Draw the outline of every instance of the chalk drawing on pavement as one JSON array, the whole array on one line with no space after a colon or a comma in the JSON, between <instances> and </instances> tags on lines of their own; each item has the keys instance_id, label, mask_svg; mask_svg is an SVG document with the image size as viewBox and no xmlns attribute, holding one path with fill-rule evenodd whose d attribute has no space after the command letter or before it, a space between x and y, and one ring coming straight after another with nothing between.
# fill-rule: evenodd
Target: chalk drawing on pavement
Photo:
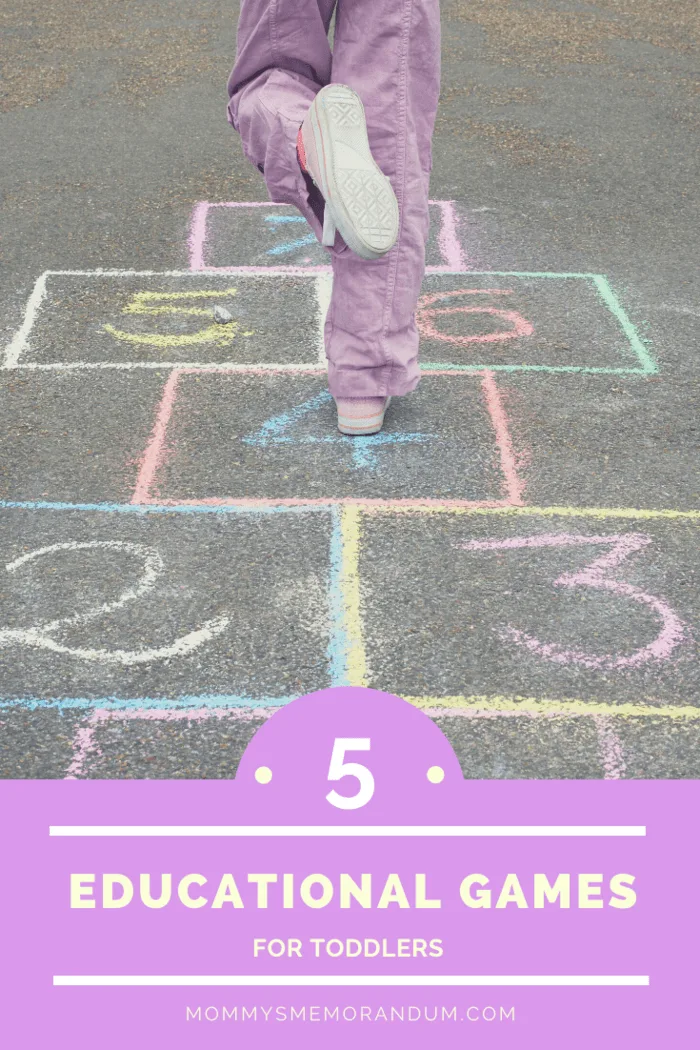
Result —
<instances>
[{"instance_id":1,"label":"chalk drawing on pavement","mask_svg":"<svg viewBox=\"0 0 700 1050\"><path fill-rule=\"evenodd\" d=\"M634 585L615 579L610 574L632 556L640 552L652 542L652 537L642 533L590 536L565 533L496 539L472 540L459 543L458 547L464 550L495 551L573 547L592 545L609 545L613 549L596 558L581 570L563 574L553 581L553 585L570 588L584 587L607 592L645 606L653 611L660 622L659 632L653 640L626 656L596 655L577 649L568 649L554 643L545 643L521 630L509 625L502 629L502 639L512 642L545 660L561 664L577 664L590 669L631 669L652 661L666 661L687 636L688 628L664 600L649 594Z\"/></svg>"},{"instance_id":2,"label":"chalk drawing on pavement","mask_svg":"<svg viewBox=\"0 0 700 1050\"><path fill-rule=\"evenodd\" d=\"M244 266L261 265L272 268L283 264L316 271L330 270L330 256L306 225L306 221L293 206L269 201L230 201L216 202L200 201L194 207L191 218L188 247L190 269L194 272L221 273L234 272ZM460 234L461 221L455 201L450 200L431 200L429 204L431 219L426 255L429 271L466 269L469 263ZM298 238L289 235L298 231ZM271 236L275 242L270 246Z\"/></svg>"},{"instance_id":3,"label":"chalk drawing on pavement","mask_svg":"<svg viewBox=\"0 0 700 1050\"><path fill-rule=\"evenodd\" d=\"M266 250L267 255L281 257L295 252L302 248L317 244L317 239L313 233L307 233L293 240L284 242ZM306 228L306 221L302 216L276 215L265 216L265 223L273 232L278 229L300 224Z\"/></svg>"},{"instance_id":4,"label":"chalk drawing on pavement","mask_svg":"<svg viewBox=\"0 0 700 1050\"><path fill-rule=\"evenodd\" d=\"M4 369L171 368L130 504L82 504L52 503L50 499L21 505L24 510L58 512L82 509L98 514L259 515L314 511L332 516L336 524L329 577L333 626L334 684L373 684L371 661L366 652L361 553L364 520L376 514L477 514L569 517L685 520L683 511L524 506L524 487L496 379L498 370L650 375L659 369L604 275L589 273L468 272L454 202L431 202L441 218L436 231L440 265L430 265L417 317L428 352L423 354L423 371L460 380L476 371L486 399L505 481L501 500L325 498L251 498L159 499L155 474L166 457L166 432L182 376L199 372L324 374L323 323L333 281L327 255L303 229L303 219L267 202L200 203L193 214L190 242L190 270L163 273L130 271L79 271L43 274L30 296L22 323L0 358ZM646 532L623 536L581 537L571 547L600 541L611 548L580 572L559 577L555 585L606 590L648 609L660 622L658 638L625 657L602 656L549 645L509 627L508 641L553 663L607 660L600 669L647 665L666 660L686 638L688 629L667 602L613 578L613 570L650 543ZM485 696L423 696L407 698L432 713L466 717L592 717L598 732L605 777L623 776L626 764L614 730L617 718L643 717L700 723L700 708L662 703L619 704L615 693L598 701L491 695ZM255 717L293 699L270 692L270 696L192 696L124 698L0 698L0 708L18 705L94 711L89 726L78 729L78 768L99 751L90 736L104 719L158 718ZM205 297L232 293L230 288L215 292L217 271L227 283L235 272L240 304L252 303L256 323L282 299L275 282L299 280L298 300L308 302L309 321L300 325L289 316L286 330L302 331L306 346L278 339L273 325L246 358L241 337L253 328L244 308L231 328L206 324L196 332L185 330L189 320L211 314ZM384 444L421 443L431 435L381 435L375 440L308 433L309 416L329 403L325 392L271 418L242 440L256 447L315 442L348 444L354 469L376 469ZM122 299L129 292L131 323L115 321L116 311L98 319L114 347L109 361L90 351L89 339L52 338L70 301L70 289L54 287L61 280L112 281ZM587 295L593 330L602 325L600 358L578 354L576 324L564 331L562 354L529 361L518 351L537 342L549 316L564 330L570 319L548 290L558 288L561 301ZM253 247L257 266L210 266L207 260L225 261L222 246L208 243L220 215L237 218L236 209L264 234ZM0 626L0 645L37 645L37 640L56 652L101 654L105 650L57 648L60 630L97 620L117 604L107 604L26 630L22 641ZM141 550L142 578L113 602L130 601L157 564L157 551L136 545ZM19 574L27 561L72 545L56 545L31 551L6 567ZM495 357L489 366L471 359L478 349ZM226 344L236 347L228 362L215 350ZM191 359L182 355L189 344L195 349ZM0 500L0 508L21 506ZM146 650L121 655L144 657ZM220 622L207 619L204 630ZM166 362L162 350L174 350ZM448 347L454 360L443 360Z\"/></svg>"},{"instance_id":5,"label":"chalk drawing on pavement","mask_svg":"<svg viewBox=\"0 0 700 1050\"><path fill-rule=\"evenodd\" d=\"M2 369L159 368L163 367L232 368L255 364L259 368L325 372L324 321L332 293L331 267L236 267L236 314L233 325L215 325L209 304L232 296L230 271L49 271L38 279L26 305L24 319L0 357ZM422 371L454 374L489 371L624 375L651 375L659 372L656 362L603 274L451 271L436 268L426 274L417 319L422 335ZM112 317L101 318L95 332L94 299L133 318L133 326L117 325ZM182 331L187 318L208 314L212 321L197 332ZM149 317L162 320L149 331L140 330ZM476 348L493 360L474 360ZM124 296L132 296L124 308Z\"/></svg>"},{"instance_id":6,"label":"chalk drawing on pavement","mask_svg":"<svg viewBox=\"0 0 700 1050\"><path fill-rule=\"evenodd\" d=\"M211 322L205 327L195 332L183 333L139 332L119 329L109 323L104 325L104 331L122 341L161 349L210 343L222 347L230 345L237 336L240 326L236 320L224 325L211 321L212 312L210 307L177 305L184 301L228 299L237 294L237 287L217 290L200 290L173 292L137 291L122 310L123 314L149 317L166 315L172 317L205 317ZM249 331L242 333L248 336L254 334Z\"/></svg>"},{"instance_id":7,"label":"chalk drawing on pavement","mask_svg":"<svg viewBox=\"0 0 700 1050\"><path fill-rule=\"evenodd\" d=\"M284 444L297 444L304 445L321 444L340 445L350 452L354 468L374 470L378 465L377 450L383 446L428 442L434 435L419 433L400 433L383 431L375 435L348 437L337 434L299 434L294 432L302 421L333 401L331 394L325 390L291 409L266 420L255 434L241 438L248 445L262 448Z\"/></svg>"},{"instance_id":8,"label":"chalk drawing on pavement","mask_svg":"<svg viewBox=\"0 0 700 1050\"><path fill-rule=\"evenodd\" d=\"M46 650L84 661L128 667L170 659L191 653L223 632L229 625L229 617L222 616L210 619L196 629L181 636L165 646L135 650L116 650L69 646L58 641L55 636L62 631L78 628L142 598L153 590L165 567L162 557L154 548L122 541L60 542L35 549L5 565L6 572L13 574L38 559L64 552L99 550L120 552L141 561L141 574L136 584L126 588L114 599L66 616L28 628L0 628L0 646L24 646Z\"/></svg>"},{"instance_id":9,"label":"chalk drawing on pavement","mask_svg":"<svg viewBox=\"0 0 700 1050\"><path fill-rule=\"evenodd\" d=\"M490 288L465 288L423 295L419 300L416 316L416 323L422 337L463 346L470 344L503 342L533 335L534 326L517 311L485 305L469 306L447 306L439 307L434 304L450 299L476 295L494 296L513 295L512 289ZM458 314L465 315L484 315L496 318L507 325L506 329L480 334L450 334L441 330L436 323L436 318L443 316L453 317Z\"/></svg>"}]
</instances>

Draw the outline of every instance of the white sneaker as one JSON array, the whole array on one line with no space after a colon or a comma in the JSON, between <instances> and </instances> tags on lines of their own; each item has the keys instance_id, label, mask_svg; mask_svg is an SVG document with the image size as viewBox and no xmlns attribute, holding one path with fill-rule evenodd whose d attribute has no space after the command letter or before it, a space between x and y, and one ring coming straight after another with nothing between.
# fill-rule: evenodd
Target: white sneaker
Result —
<instances>
[{"instance_id":1,"label":"white sneaker","mask_svg":"<svg viewBox=\"0 0 700 1050\"><path fill-rule=\"evenodd\" d=\"M330 84L319 90L300 129L297 141L298 161L320 190L325 200L323 245L333 246L337 229L350 249L363 259L374 260L384 256L396 243L399 229L399 208L391 183L378 166L370 151L363 104L358 94L350 87L340 84Z\"/></svg>"},{"instance_id":2,"label":"white sneaker","mask_svg":"<svg viewBox=\"0 0 700 1050\"><path fill-rule=\"evenodd\" d=\"M391 397L372 397L368 398L335 398L338 414L338 428L342 434L350 436L360 436L378 433L382 428L386 411L391 401Z\"/></svg>"}]
</instances>

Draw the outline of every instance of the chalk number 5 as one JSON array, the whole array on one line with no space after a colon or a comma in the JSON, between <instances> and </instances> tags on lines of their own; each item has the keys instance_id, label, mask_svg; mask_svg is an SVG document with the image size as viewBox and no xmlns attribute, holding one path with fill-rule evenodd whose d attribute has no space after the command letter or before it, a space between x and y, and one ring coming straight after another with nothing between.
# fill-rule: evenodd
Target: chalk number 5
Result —
<instances>
[{"instance_id":1,"label":"chalk number 5","mask_svg":"<svg viewBox=\"0 0 700 1050\"><path fill-rule=\"evenodd\" d=\"M341 795L334 789L327 794L326 798L329 803L339 809L346 810L357 810L367 805L373 796L375 788L375 783L373 775L367 767L357 762L344 762L347 751L370 751L370 738L335 738L328 775L329 781L339 781L347 776L352 776L358 781L359 789L355 795L349 797Z\"/></svg>"}]
</instances>

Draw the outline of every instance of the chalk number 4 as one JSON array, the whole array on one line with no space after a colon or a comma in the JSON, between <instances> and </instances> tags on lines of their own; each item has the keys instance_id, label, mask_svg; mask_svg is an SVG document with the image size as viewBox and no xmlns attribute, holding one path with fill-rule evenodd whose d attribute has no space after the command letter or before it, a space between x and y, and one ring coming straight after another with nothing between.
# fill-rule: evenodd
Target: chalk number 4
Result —
<instances>
[{"instance_id":1,"label":"chalk number 4","mask_svg":"<svg viewBox=\"0 0 700 1050\"><path fill-rule=\"evenodd\" d=\"M370 751L370 738L335 738L328 775L329 781L339 781L348 776L354 777L359 785L359 789L355 795L349 796L340 795L334 788L327 794L326 798L329 803L339 809L348 810L356 810L365 806L373 796L375 788L375 783L373 775L367 767L357 762L344 762L347 752Z\"/></svg>"}]
</instances>

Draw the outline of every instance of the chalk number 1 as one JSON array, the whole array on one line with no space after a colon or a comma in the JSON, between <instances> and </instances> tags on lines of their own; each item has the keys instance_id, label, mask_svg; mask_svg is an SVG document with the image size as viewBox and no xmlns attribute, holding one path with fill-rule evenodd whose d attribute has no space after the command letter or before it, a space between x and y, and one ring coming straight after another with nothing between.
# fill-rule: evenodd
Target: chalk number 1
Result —
<instances>
[{"instance_id":1,"label":"chalk number 1","mask_svg":"<svg viewBox=\"0 0 700 1050\"><path fill-rule=\"evenodd\" d=\"M357 762L344 762L347 752L370 751L370 738L335 738L328 775L329 781L338 781L349 776L354 777L358 781L359 789L355 795L349 797L341 795L334 789L327 794L326 798L329 803L339 809L348 810L356 810L365 806L373 796L375 788L375 783L373 775L367 767Z\"/></svg>"}]
</instances>

